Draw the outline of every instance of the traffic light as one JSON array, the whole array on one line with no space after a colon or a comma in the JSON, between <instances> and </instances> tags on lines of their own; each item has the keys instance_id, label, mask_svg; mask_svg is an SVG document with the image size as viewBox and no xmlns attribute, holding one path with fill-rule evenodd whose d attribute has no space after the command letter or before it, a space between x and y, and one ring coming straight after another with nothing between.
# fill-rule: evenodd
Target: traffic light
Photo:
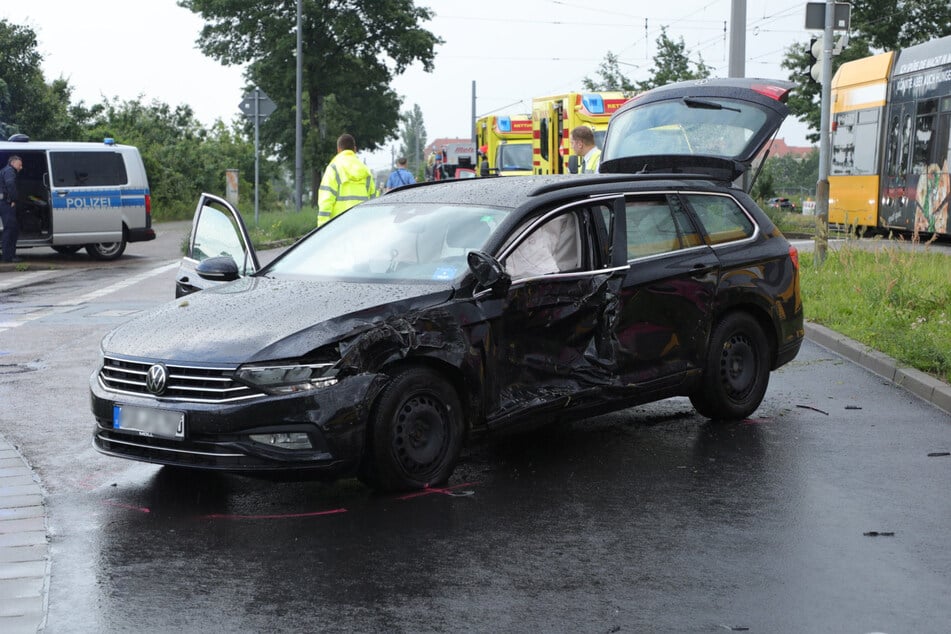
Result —
<instances>
[{"instance_id":1,"label":"traffic light","mask_svg":"<svg viewBox=\"0 0 951 634\"><path fill-rule=\"evenodd\" d=\"M823 37L818 36L814 36L810 39L810 43L808 51L810 68L809 69L809 74L812 80L821 84L822 60L824 52L824 42Z\"/></svg>"}]
</instances>

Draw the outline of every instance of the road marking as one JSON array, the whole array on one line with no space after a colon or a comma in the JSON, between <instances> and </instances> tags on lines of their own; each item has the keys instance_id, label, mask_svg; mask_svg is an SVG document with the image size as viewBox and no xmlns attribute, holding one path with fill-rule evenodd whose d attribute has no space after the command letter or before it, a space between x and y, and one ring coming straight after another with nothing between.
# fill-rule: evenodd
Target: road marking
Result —
<instances>
[{"instance_id":1,"label":"road marking","mask_svg":"<svg viewBox=\"0 0 951 634\"><path fill-rule=\"evenodd\" d=\"M37 283L51 277L63 274L64 269L48 269L50 270L32 271L24 271L9 275L3 275L4 279L0 279L0 291Z\"/></svg>"},{"instance_id":2,"label":"road marking","mask_svg":"<svg viewBox=\"0 0 951 634\"><path fill-rule=\"evenodd\" d=\"M92 291L76 298L69 299L31 313L15 317L0 309L0 332L12 329L33 321L68 311L80 305L89 303L95 300L139 283L151 277L165 273L178 267L180 262L176 261L144 272L136 276L130 277L106 287Z\"/></svg>"}]
</instances>

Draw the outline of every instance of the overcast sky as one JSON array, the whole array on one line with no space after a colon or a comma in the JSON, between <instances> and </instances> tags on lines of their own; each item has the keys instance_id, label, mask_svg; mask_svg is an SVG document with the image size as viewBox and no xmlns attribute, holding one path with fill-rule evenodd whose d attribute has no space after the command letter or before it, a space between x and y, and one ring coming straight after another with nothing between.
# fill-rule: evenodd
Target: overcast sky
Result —
<instances>
[{"instance_id":1,"label":"overcast sky","mask_svg":"<svg viewBox=\"0 0 951 634\"><path fill-rule=\"evenodd\" d=\"M619 55L622 70L634 81L648 76L661 27L665 25L674 41L682 37L689 52L713 68L713 76L728 75L728 32L732 0L678 0L666 2L525 0L518 2L495 0L468 2L443 0L416 3L434 8L436 18L424 26L446 41L438 47L434 73L426 73L417 65L395 81L394 88L404 99L404 110L420 105L429 138L470 136L474 81L476 96L475 114L529 112L532 97L581 90L584 77L596 78L598 67L609 51ZM0 18L32 28L36 33L47 81L64 76L74 89L74 99L93 104L105 97L156 99L174 106L188 103L204 124L241 117L238 106L245 91L241 68L224 66L200 53L194 45L203 22L194 14L177 6L175 0L4 0L0 8ZM746 76L786 78L788 73L778 66L786 49L791 43L809 41L804 26L805 1L786 0L747 0ZM805 145L806 127L791 119L779 133L792 145ZM388 167L391 153L387 150L363 156L373 168Z\"/></svg>"}]
</instances>

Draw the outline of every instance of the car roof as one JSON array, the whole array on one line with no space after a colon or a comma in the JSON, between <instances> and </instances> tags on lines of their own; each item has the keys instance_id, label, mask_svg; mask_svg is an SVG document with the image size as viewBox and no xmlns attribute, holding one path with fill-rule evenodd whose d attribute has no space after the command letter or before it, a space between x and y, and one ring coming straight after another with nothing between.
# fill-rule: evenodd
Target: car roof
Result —
<instances>
[{"instance_id":1,"label":"car roof","mask_svg":"<svg viewBox=\"0 0 951 634\"><path fill-rule=\"evenodd\" d=\"M724 191L725 187L711 181L702 174L653 174L534 175L481 178L418 183L393 190L363 204L420 203L430 203L484 206L514 209L529 204L533 206L537 204L556 201L561 198L578 198L579 189L587 189L582 194L595 195L626 191L691 189Z\"/></svg>"}]
</instances>

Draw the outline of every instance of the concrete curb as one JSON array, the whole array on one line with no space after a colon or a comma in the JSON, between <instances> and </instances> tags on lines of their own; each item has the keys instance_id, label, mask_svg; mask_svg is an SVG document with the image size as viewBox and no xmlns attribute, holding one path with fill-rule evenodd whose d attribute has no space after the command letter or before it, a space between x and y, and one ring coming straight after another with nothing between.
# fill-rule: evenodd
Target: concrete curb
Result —
<instances>
[{"instance_id":1,"label":"concrete curb","mask_svg":"<svg viewBox=\"0 0 951 634\"><path fill-rule=\"evenodd\" d=\"M51 562L49 549L48 530L44 501L45 494L36 475L16 448L0 434L0 631L9 634L23 632L37 632L45 625Z\"/></svg>"},{"instance_id":2,"label":"concrete curb","mask_svg":"<svg viewBox=\"0 0 951 634\"><path fill-rule=\"evenodd\" d=\"M807 338L817 344L832 351L899 386L947 413L951 415L951 386L934 377L915 369L901 366L896 360L882 353L818 324L806 322L805 331Z\"/></svg>"}]
</instances>

